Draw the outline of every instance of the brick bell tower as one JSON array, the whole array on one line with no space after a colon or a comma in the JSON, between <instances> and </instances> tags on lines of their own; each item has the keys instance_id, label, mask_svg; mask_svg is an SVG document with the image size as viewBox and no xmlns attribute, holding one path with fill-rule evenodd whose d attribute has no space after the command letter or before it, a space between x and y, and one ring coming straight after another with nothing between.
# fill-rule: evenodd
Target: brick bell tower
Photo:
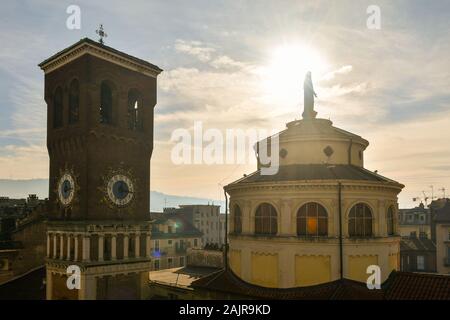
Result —
<instances>
[{"instance_id":1,"label":"brick bell tower","mask_svg":"<svg viewBox=\"0 0 450 320\"><path fill-rule=\"evenodd\" d=\"M50 159L49 196L51 206L47 235L47 299L139 299L150 268L150 231L149 222L150 160L153 147L153 128L154 108L156 104L157 76L162 70L155 65L89 39L85 38L43 61L39 66L45 72L45 100L47 104L47 146ZM67 268L71 265L79 266L81 273L80 289L70 289L67 285Z\"/></svg>"}]
</instances>

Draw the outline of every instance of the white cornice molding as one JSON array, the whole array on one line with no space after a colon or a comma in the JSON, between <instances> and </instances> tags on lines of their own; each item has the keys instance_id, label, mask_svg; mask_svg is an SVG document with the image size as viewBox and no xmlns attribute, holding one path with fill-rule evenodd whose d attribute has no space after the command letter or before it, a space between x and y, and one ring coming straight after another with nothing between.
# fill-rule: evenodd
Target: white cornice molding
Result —
<instances>
[{"instance_id":1,"label":"white cornice molding","mask_svg":"<svg viewBox=\"0 0 450 320\"><path fill-rule=\"evenodd\" d=\"M305 181L273 182L243 183L232 185L226 187L227 192L234 193L236 192L259 191L265 192L270 191L280 191L315 190L319 189L324 190L336 189L338 182L341 182L343 190L350 190L359 191L363 190L372 191L394 191L398 193L402 190L402 186L393 183L345 180L329 180L325 181Z\"/></svg>"}]
</instances>

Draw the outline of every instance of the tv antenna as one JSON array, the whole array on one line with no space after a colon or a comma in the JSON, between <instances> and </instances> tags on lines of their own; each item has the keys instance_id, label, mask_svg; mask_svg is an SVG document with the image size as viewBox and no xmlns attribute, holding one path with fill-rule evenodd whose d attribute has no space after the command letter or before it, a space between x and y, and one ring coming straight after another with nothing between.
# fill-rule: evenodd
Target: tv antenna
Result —
<instances>
[{"instance_id":1,"label":"tv antenna","mask_svg":"<svg viewBox=\"0 0 450 320\"><path fill-rule=\"evenodd\" d=\"M446 196L446 188L444 187L443 187L438 190L443 192L443 197L445 200Z\"/></svg>"}]
</instances>

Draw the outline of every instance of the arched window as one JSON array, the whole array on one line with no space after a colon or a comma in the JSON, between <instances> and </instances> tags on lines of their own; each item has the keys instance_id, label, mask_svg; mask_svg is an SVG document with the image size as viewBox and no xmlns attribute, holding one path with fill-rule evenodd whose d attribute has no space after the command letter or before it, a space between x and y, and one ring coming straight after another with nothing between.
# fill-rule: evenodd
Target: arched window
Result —
<instances>
[{"instance_id":1,"label":"arched window","mask_svg":"<svg viewBox=\"0 0 450 320\"><path fill-rule=\"evenodd\" d=\"M259 205L256 211L255 218L255 234L275 235L277 232L277 213L275 208L271 205L267 203L262 203L264 204Z\"/></svg>"},{"instance_id":2,"label":"arched window","mask_svg":"<svg viewBox=\"0 0 450 320\"><path fill-rule=\"evenodd\" d=\"M234 210L233 223L234 229L234 233L239 234L242 232L242 216L240 208L238 205L235 205Z\"/></svg>"},{"instance_id":3,"label":"arched window","mask_svg":"<svg viewBox=\"0 0 450 320\"><path fill-rule=\"evenodd\" d=\"M142 129L142 101L140 93L136 90L133 89L129 91L128 98L128 120L129 128L133 130L138 130Z\"/></svg>"},{"instance_id":4,"label":"arched window","mask_svg":"<svg viewBox=\"0 0 450 320\"><path fill-rule=\"evenodd\" d=\"M387 211L387 215L386 219L387 223L387 234L390 235L394 235L395 230L394 225L394 210L392 206L390 206Z\"/></svg>"},{"instance_id":5,"label":"arched window","mask_svg":"<svg viewBox=\"0 0 450 320\"><path fill-rule=\"evenodd\" d=\"M79 121L79 84L77 80L73 80L71 83L69 93L69 124L73 124Z\"/></svg>"},{"instance_id":6,"label":"arched window","mask_svg":"<svg viewBox=\"0 0 450 320\"><path fill-rule=\"evenodd\" d=\"M372 213L370 208L366 204L362 203L357 203L359 204L354 205L350 211L349 216L349 220L348 231L350 237L367 237L372 236Z\"/></svg>"},{"instance_id":7,"label":"arched window","mask_svg":"<svg viewBox=\"0 0 450 320\"><path fill-rule=\"evenodd\" d=\"M313 202L305 204L298 210L297 215L297 234L303 236L326 236L328 233L328 224L327 213L324 207L320 204Z\"/></svg>"},{"instance_id":8,"label":"arched window","mask_svg":"<svg viewBox=\"0 0 450 320\"><path fill-rule=\"evenodd\" d=\"M112 123L112 105L113 101L112 94L112 90L111 88L106 82L102 82L101 87L101 93L100 114L100 121L101 123L110 124Z\"/></svg>"},{"instance_id":9,"label":"arched window","mask_svg":"<svg viewBox=\"0 0 450 320\"><path fill-rule=\"evenodd\" d=\"M62 127L63 123L63 93L61 87L58 87L55 92L53 102L53 127L56 128Z\"/></svg>"}]
</instances>

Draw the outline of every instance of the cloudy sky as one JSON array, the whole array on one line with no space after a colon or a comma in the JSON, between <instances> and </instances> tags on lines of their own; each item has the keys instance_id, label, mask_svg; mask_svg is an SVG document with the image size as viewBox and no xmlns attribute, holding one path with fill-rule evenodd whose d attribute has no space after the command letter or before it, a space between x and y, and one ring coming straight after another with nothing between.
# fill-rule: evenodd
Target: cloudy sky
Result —
<instances>
[{"instance_id":1,"label":"cloudy sky","mask_svg":"<svg viewBox=\"0 0 450 320\"><path fill-rule=\"evenodd\" d=\"M254 170L254 163L215 165L173 165L169 158L174 143L170 141L172 131L178 128L192 129L195 121L202 121L204 128L231 129L262 128L279 131L285 127L285 123L300 117L302 105L301 86L306 69L312 70L316 91L319 96L316 105L320 117L331 119L336 126L363 136L371 142L365 154L366 167L407 185L400 195L400 207L413 206L412 197L421 195L423 190L430 195L432 184L436 195L442 195L440 188L447 187L450 194L450 74L450 4L447 0L363 1L155 1L39 1L2 1L0 16L0 178L13 179L46 178L48 174L48 159L45 144L46 116L43 94L43 73L36 65L52 54L87 36L97 40L95 30L102 22L108 35L106 44L156 64L165 70L159 77L158 104L155 110L155 147L152 160L151 189L170 194L216 199L222 199L221 186ZM66 29L67 7L76 3L81 9L81 30ZM367 6L378 5L381 11L381 30L367 29Z\"/></svg>"}]
</instances>

